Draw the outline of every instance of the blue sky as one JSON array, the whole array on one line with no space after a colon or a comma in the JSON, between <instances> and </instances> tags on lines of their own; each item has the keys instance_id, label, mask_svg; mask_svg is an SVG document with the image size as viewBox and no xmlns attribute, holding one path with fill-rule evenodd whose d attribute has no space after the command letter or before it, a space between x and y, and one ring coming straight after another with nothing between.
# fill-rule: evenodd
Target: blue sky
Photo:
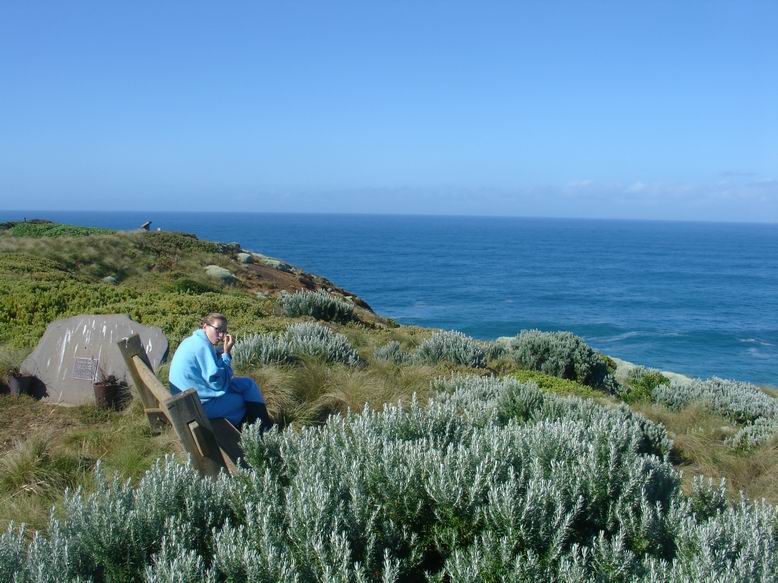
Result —
<instances>
[{"instance_id":1,"label":"blue sky","mask_svg":"<svg viewBox=\"0 0 778 583\"><path fill-rule=\"evenodd\" d=\"M778 1L446 2L431 1L117 2L62 2L2 2L0 16L0 209L118 210L123 209L402 213L778 221Z\"/></svg>"}]
</instances>

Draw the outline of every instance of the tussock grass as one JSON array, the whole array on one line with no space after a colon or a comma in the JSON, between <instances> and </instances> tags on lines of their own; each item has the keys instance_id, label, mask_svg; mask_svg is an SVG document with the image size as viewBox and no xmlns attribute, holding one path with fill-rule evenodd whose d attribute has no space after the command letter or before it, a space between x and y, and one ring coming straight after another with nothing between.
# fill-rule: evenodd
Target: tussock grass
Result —
<instances>
[{"instance_id":1,"label":"tussock grass","mask_svg":"<svg viewBox=\"0 0 778 583\"><path fill-rule=\"evenodd\" d=\"M66 488L82 487L87 492L94 488L93 471L99 460L108 476L115 473L123 479L137 480L163 454L177 451L172 434L168 432L152 437L141 404L136 401L124 412L103 410L91 405L67 408L34 401L26 397L0 397L0 425L6 434L0 450L0 531L11 522L22 522L38 529L45 527L52 506L59 506ZM7 433L14 435L16 439L8 439Z\"/></svg>"},{"instance_id":2,"label":"tussock grass","mask_svg":"<svg viewBox=\"0 0 778 583\"><path fill-rule=\"evenodd\" d=\"M0 457L0 528L5 528L9 522L22 522L37 527L42 527L46 524L51 506L59 502L66 488L73 488L82 483L90 481L94 463L76 450L58 447L54 436L44 432L16 442L12 448Z\"/></svg>"},{"instance_id":3,"label":"tussock grass","mask_svg":"<svg viewBox=\"0 0 778 583\"><path fill-rule=\"evenodd\" d=\"M421 402L425 402L429 394L431 381L438 376L450 374L450 370L442 367L422 366L397 366L390 363L378 361L363 368L354 368L341 365L330 365L309 357L296 366L268 366L252 369L242 369L237 372L254 378L261 387L266 398L269 414L280 426L322 424L331 414L344 414L348 411L359 411L366 405L373 409L380 409L384 403L409 402L414 393Z\"/></svg>"},{"instance_id":4,"label":"tussock grass","mask_svg":"<svg viewBox=\"0 0 778 583\"><path fill-rule=\"evenodd\" d=\"M41 434L24 441L20 441L0 459L0 486L5 492L10 492L12 496L21 492L28 492L39 495L50 493L74 484L76 475L79 469L79 460L76 456L65 454L58 454L53 451L51 437L45 434Z\"/></svg>"}]
</instances>

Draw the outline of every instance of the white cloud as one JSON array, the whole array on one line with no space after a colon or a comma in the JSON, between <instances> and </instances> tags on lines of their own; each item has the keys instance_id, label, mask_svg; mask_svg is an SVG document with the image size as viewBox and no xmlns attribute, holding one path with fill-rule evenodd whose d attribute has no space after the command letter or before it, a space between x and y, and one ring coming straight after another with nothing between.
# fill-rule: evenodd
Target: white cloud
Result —
<instances>
[{"instance_id":1,"label":"white cloud","mask_svg":"<svg viewBox=\"0 0 778 583\"><path fill-rule=\"evenodd\" d=\"M626 188L626 192L634 193L638 193L644 191L647 185L640 181L636 181L631 184Z\"/></svg>"}]
</instances>

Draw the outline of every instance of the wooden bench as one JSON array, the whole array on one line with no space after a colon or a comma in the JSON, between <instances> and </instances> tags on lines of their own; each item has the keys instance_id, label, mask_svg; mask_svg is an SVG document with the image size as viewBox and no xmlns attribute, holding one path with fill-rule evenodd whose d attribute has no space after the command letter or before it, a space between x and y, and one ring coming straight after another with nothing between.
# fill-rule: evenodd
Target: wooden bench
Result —
<instances>
[{"instance_id":1,"label":"wooden bench","mask_svg":"<svg viewBox=\"0 0 778 583\"><path fill-rule=\"evenodd\" d=\"M191 388L173 396L155 375L137 334L120 340L117 344L125 362L132 381L144 406L145 413L153 432L158 433L168 424L172 426L184 450L190 454L193 466L205 475L217 476L222 470L234 475L242 457L242 451L239 445L240 433L227 419L210 419L206 416L199 398L195 390Z\"/></svg>"}]
</instances>

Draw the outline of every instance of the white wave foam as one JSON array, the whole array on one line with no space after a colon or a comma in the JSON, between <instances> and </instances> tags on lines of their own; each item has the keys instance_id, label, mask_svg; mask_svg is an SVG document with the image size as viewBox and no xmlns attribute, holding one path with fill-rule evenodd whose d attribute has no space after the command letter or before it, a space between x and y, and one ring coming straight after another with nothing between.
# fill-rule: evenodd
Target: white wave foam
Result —
<instances>
[{"instance_id":1,"label":"white wave foam","mask_svg":"<svg viewBox=\"0 0 778 583\"><path fill-rule=\"evenodd\" d=\"M758 344L762 346L774 346L774 344L757 338L737 338L738 342L752 344Z\"/></svg>"},{"instance_id":2,"label":"white wave foam","mask_svg":"<svg viewBox=\"0 0 778 583\"><path fill-rule=\"evenodd\" d=\"M594 339L595 341L602 342L616 342L639 336L641 335L641 332L634 331L630 331L615 336L605 337L599 337Z\"/></svg>"}]
</instances>

